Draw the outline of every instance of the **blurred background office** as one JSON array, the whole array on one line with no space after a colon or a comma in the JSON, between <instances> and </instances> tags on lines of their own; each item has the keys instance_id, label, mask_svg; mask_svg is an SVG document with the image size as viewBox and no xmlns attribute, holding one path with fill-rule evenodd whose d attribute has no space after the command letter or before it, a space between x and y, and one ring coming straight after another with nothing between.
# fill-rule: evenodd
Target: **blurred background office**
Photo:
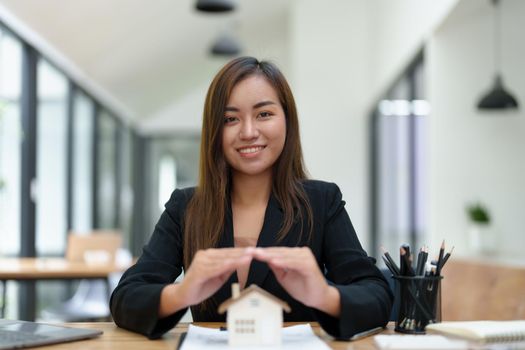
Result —
<instances>
[{"instance_id":1,"label":"blurred background office","mask_svg":"<svg viewBox=\"0 0 525 350\"><path fill-rule=\"evenodd\" d=\"M248 0L226 1L227 12L202 12L196 6L220 6L221 1L173 0L0 0L0 257L64 256L68 232L115 228L123 233L123 246L138 257L173 189L196 184L202 110L206 89L218 69L234 56L251 55L276 62L290 81L298 106L306 164L312 177L338 183L343 193L348 211L365 250L377 258L380 244L393 252L405 241L416 247L427 244L436 249L444 238L458 255L507 259L524 263L525 191L525 75L522 68L525 61L525 2L521 0L357 0ZM37 282L37 311L69 297L73 290L62 282ZM18 318L21 294L18 283L8 283L6 294L6 317ZM494 89L496 72L500 73L507 96L498 90L484 104L482 99ZM483 212L481 216L469 215L468 208Z\"/></svg>"}]
</instances>

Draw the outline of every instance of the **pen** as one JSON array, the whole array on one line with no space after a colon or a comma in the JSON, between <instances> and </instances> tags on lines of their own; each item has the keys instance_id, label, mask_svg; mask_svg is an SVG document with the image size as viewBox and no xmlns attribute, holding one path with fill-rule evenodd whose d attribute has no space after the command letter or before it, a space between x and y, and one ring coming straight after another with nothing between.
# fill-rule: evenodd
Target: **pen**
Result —
<instances>
[{"instance_id":1,"label":"pen","mask_svg":"<svg viewBox=\"0 0 525 350\"><path fill-rule=\"evenodd\" d=\"M443 267L450 257L454 249L454 245L451 250L449 250L451 251L445 254L441 268Z\"/></svg>"},{"instance_id":2,"label":"pen","mask_svg":"<svg viewBox=\"0 0 525 350\"><path fill-rule=\"evenodd\" d=\"M383 248L385 247L381 247L381 251L382 250L384 255L391 265L394 270L396 271L396 275L400 275L400 271L399 268L391 257L389 253Z\"/></svg>"},{"instance_id":3,"label":"pen","mask_svg":"<svg viewBox=\"0 0 525 350\"><path fill-rule=\"evenodd\" d=\"M402 265L404 263L405 268L404 275L410 276L414 276L414 272L412 267L408 259L408 257L407 253L403 247L400 247L400 253Z\"/></svg>"},{"instance_id":4,"label":"pen","mask_svg":"<svg viewBox=\"0 0 525 350\"><path fill-rule=\"evenodd\" d=\"M406 243L405 243L401 245L401 247L406 253L406 259L404 263L405 266L404 273L403 273L403 269L401 269L403 274L406 274L409 272L409 269L412 269L410 258L410 253L411 255L410 249L410 245ZM403 265L402 259L400 259L400 263Z\"/></svg>"},{"instance_id":5,"label":"pen","mask_svg":"<svg viewBox=\"0 0 525 350\"><path fill-rule=\"evenodd\" d=\"M436 274L439 275L440 275L441 270L443 262L443 258L445 247L445 241L443 240L440 248L438 261L437 263L436 270Z\"/></svg>"},{"instance_id":6,"label":"pen","mask_svg":"<svg viewBox=\"0 0 525 350\"><path fill-rule=\"evenodd\" d=\"M357 333L354 335L348 340L353 341L375 334L380 333L385 328L381 327L377 327L358 333Z\"/></svg>"},{"instance_id":7,"label":"pen","mask_svg":"<svg viewBox=\"0 0 525 350\"><path fill-rule=\"evenodd\" d=\"M381 256L385 264L392 274L392 275L396 276L399 275L399 271L396 271L392 265L390 263L385 257L386 256Z\"/></svg>"}]
</instances>

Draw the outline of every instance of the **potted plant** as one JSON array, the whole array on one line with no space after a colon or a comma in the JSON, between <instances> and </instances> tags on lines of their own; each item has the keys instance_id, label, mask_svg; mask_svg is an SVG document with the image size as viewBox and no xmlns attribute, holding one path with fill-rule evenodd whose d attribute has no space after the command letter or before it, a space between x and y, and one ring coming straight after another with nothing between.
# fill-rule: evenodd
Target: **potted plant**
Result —
<instances>
[{"instance_id":1,"label":"potted plant","mask_svg":"<svg viewBox=\"0 0 525 350\"><path fill-rule=\"evenodd\" d=\"M473 253L490 254L494 253L496 250L496 241L491 225L491 217L487 207L479 202L468 204L466 208L468 218L470 223L469 228L469 244Z\"/></svg>"}]
</instances>

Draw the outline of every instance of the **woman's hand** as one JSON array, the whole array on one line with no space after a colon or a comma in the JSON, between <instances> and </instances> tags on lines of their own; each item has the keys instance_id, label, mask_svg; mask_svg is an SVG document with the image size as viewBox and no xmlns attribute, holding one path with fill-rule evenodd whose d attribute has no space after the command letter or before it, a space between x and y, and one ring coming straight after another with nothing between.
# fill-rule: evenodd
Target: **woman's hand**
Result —
<instances>
[{"instance_id":1,"label":"woman's hand","mask_svg":"<svg viewBox=\"0 0 525 350\"><path fill-rule=\"evenodd\" d=\"M197 304L208 298L212 295L221 287L234 271L240 267L249 265L252 259L253 253L253 248L223 248L219 249L211 249L201 250L196 253L191 264L184 277L181 283L168 285L162 290L159 308L159 317L165 317L174 313L186 307Z\"/></svg>"},{"instance_id":2,"label":"woman's hand","mask_svg":"<svg viewBox=\"0 0 525 350\"><path fill-rule=\"evenodd\" d=\"M278 281L291 296L306 305L310 307L318 309L336 317L340 315L340 295L336 288L328 285L324 276L318 267L317 262L311 250L307 247L298 247L294 248L284 247L273 247L271 248L259 248L255 249L253 255L255 259L266 262L272 270Z\"/></svg>"},{"instance_id":3,"label":"woman's hand","mask_svg":"<svg viewBox=\"0 0 525 350\"><path fill-rule=\"evenodd\" d=\"M222 248L220 249L211 249L201 250L196 253L190 266L181 283L181 292L188 306L197 304L213 295L225 282L235 270L240 267L249 265L252 259L252 250L244 248Z\"/></svg>"}]
</instances>

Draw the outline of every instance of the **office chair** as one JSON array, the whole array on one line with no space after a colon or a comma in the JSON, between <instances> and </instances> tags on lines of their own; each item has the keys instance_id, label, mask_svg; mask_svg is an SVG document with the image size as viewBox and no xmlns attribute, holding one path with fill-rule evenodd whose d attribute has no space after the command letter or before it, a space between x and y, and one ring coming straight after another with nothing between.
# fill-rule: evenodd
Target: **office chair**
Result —
<instances>
[{"instance_id":1,"label":"office chair","mask_svg":"<svg viewBox=\"0 0 525 350\"><path fill-rule=\"evenodd\" d=\"M110 274L107 281L98 279L94 280L86 279L81 280L75 293L69 300L42 310L41 315L42 320L49 321L72 322L110 320L109 299L110 293L117 285L122 273L119 272ZM121 234L117 232L101 231L94 231L89 234L79 234L69 233L66 254L67 261L75 261L99 258L109 259L105 262L130 265L132 258L130 252L120 248L122 240ZM100 254L100 252L106 252L106 254Z\"/></svg>"}]
</instances>

